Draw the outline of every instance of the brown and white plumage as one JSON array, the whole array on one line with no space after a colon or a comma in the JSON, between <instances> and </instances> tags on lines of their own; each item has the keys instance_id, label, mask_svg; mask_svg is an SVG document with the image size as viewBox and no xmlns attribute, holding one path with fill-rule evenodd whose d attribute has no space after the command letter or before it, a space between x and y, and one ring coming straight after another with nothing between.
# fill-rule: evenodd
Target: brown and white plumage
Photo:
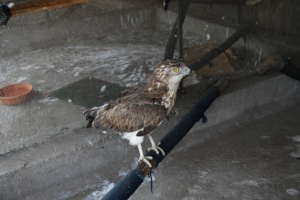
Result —
<instances>
[{"instance_id":1,"label":"brown and white plumage","mask_svg":"<svg viewBox=\"0 0 300 200\"><path fill-rule=\"evenodd\" d=\"M100 107L93 108L85 112L84 114L89 122L88 126L92 126L96 128L100 128L110 129L123 134L123 138L129 140L130 144L138 147L140 154L140 160L142 160L151 167L150 163L144 156L141 145L146 134L149 138L152 146L150 149L157 153L161 152L164 155L164 151L157 146L150 134L150 133L166 119L175 104L177 91L181 80L190 73L190 69L183 63L175 60L165 60L156 67L150 80L147 84L142 87L134 89L123 96Z\"/></svg>"}]
</instances>

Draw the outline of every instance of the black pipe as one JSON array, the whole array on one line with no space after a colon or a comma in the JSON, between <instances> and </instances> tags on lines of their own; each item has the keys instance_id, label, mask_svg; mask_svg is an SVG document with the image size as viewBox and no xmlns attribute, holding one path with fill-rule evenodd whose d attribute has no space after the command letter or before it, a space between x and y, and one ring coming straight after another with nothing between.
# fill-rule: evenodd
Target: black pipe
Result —
<instances>
[{"instance_id":1,"label":"black pipe","mask_svg":"<svg viewBox=\"0 0 300 200\"><path fill-rule=\"evenodd\" d=\"M220 94L223 89L221 85L216 85L207 90L207 95L200 99L200 101L195 105L193 107L190 112L183 117L179 122L161 141L159 146L165 151L166 155L175 147L194 125L197 122L202 118L205 119L204 114L205 112L212 103ZM144 163L140 163L137 169L133 170L126 175L122 180L115 185L113 189L108 192L103 198L102 200L125 200L129 198L136 190L142 183L145 177L148 173L147 172L148 167ZM159 164L165 157L160 154L158 155L151 151L147 153L147 156L152 156L154 160L150 160L153 165L154 163L156 168Z\"/></svg>"},{"instance_id":2,"label":"black pipe","mask_svg":"<svg viewBox=\"0 0 300 200\"><path fill-rule=\"evenodd\" d=\"M172 59L174 55L174 52L177 42L178 25L179 23L183 24L187 13L188 7L189 9L190 1L192 0L186 0L182 2L182 5L181 22L178 16L177 18L173 25L171 32L169 36L165 50L164 59Z\"/></svg>"},{"instance_id":3,"label":"black pipe","mask_svg":"<svg viewBox=\"0 0 300 200\"><path fill-rule=\"evenodd\" d=\"M238 30L224 42L218 47L205 54L201 59L190 65L191 70L195 70L199 69L207 64L213 59L225 51L229 48L237 41L242 37L246 36L247 34L251 33L252 29L252 27L250 26L244 26Z\"/></svg>"},{"instance_id":4,"label":"black pipe","mask_svg":"<svg viewBox=\"0 0 300 200\"><path fill-rule=\"evenodd\" d=\"M169 6L169 1L171 0L163 0L163 9L166 10L167 10Z\"/></svg>"}]
</instances>

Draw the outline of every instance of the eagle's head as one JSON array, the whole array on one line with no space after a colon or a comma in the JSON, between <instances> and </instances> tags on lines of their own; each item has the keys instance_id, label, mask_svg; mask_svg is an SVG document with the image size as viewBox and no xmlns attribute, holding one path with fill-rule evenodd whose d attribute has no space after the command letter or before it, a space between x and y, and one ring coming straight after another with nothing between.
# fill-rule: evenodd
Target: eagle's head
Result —
<instances>
[{"instance_id":1,"label":"eagle's head","mask_svg":"<svg viewBox=\"0 0 300 200\"><path fill-rule=\"evenodd\" d=\"M153 73L152 79L151 82L152 87L157 88L162 87L166 87L169 89L177 89L182 79L186 76L190 74L191 70L184 63L177 60L165 60L163 61L157 65Z\"/></svg>"}]
</instances>

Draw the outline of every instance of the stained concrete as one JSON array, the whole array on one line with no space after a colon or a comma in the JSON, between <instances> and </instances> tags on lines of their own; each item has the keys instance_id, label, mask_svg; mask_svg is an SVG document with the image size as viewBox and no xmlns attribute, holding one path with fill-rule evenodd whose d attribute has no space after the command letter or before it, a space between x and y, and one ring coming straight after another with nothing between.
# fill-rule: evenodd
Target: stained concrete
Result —
<instances>
[{"instance_id":1,"label":"stained concrete","mask_svg":"<svg viewBox=\"0 0 300 200\"><path fill-rule=\"evenodd\" d=\"M1 134L0 159L0 199L67 199L83 192L84 194L102 187L104 182L108 187L127 171L136 165L136 150L130 147L115 134L84 128L85 123L81 112L87 108L75 104L71 98L61 100L51 96L52 92L69 86L78 81L91 77L124 87L130 87L146 81L155 64L161 60L168 34L175 16L172 13L154 9L125 10L108 12L90 4L86 4L13 18L8 27L0 30L2 40L0 53L2 57L1 63L0 86L12 83L27 81L32 83L36 92L32 99L23 105L9 107L0 105ZM203 131L221 124L224 129L238 123L247 122L280 111L288 106L299 102L299 83L283 75L276 74L266 77L256 77L236 83L220 98L212 106L207 113L210 122L204 125L200 123L195 126L187 140L182 141L181 145L174 152L180 152L221 133L220 131L213 132ZM185 37L185 46L207 42L208 35L217 42L223 41L233 30L192 18L187 18ZM191 108L192 104L204 94L209 81L188 89L188 93L179 97L175 116L155 134L156 139L160 138L161 134L172 128L181 116ZM254 41L251 46L255 54L249 65L259 61L262 55L268 53L269 46Z\"/></svg>"},{"instance_id":2,"label":"stained concrete","mask_svg":"<svg viewBox=\"0 0 300 200\"><path fill-rule=\"evenodd\" d=\"M114 84L100 80L90 77L88 77L66 86L51 93L50 92L50 96L56 97L63 100L67 101L67 102L83 106L87 108L90 108L95 106L104 104L112 99L115 99L121 96L122 92L127 88L123 88L116 84Z\"/></svg>"}]
</instances>

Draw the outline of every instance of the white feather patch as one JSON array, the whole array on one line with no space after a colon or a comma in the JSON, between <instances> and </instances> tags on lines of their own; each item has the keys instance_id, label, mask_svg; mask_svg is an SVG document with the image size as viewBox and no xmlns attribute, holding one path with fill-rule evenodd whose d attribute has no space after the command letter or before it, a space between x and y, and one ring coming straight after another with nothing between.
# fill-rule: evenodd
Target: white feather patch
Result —
<instances>
[{"instance_id":1,"label":"white feather patch","mask_svg":"<svg viewBox=\"0 0 300 200\"><path fill-rule=\"evenodd\" d=\"M130 145L135 146L136 146L143 143L144 139L144 136L137 136L137 133L144 130L144 128L140 129L136 131L130 132L121 133L122 135L122 139L124 139L128 140Z\"/></svg>"},{"instance_id":2,"label":"white feather patch","mask_svg":"<svg viewBox=\"0 0 300 200\"><path fill-rule=\"evenodd\" d=\"M15 6L15 3L13 2L9 2L7 5L8 8L11 8Z\"/></svg>"}]
</instances>

